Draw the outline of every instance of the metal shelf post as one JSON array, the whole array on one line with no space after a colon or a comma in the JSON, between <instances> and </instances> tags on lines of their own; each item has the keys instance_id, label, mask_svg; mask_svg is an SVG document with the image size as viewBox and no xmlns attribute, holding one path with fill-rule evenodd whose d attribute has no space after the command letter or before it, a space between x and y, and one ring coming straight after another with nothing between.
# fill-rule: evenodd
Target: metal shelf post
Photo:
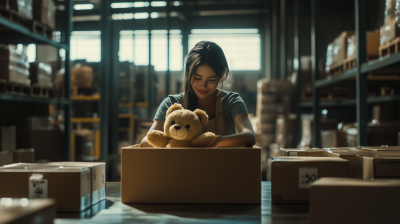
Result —
<instances>
[{"instance_id":1,"label":"metal shelf post","mask_svg":"<svg viewBox=\"0 0 400 224\"><path fill-rule=\"evenodd\" d=\"M315 88L316 82L319 78L319 62L318 64L319 56L318 54L319 28L318 24L319 20L319 4L320 4L319 0L312 0L311 5L312 9L311 10L311 43L312 75L312 80L314 88L313 89L313 109L314 119L312 129L313 127L312 139L312 143L313 147L321 147L321 142L320 121L320 110L319 93L319 89Z\"/></svg>"},{"instance_id":2,"label":"metal shelf post","mask_svg":"<svg viewBox=\"0 0 400 224\"><path fill-rule=\"evenodd\" d=\"M295 92L296 92L295 96L296 108L295 107L296 113L296 117L295 144L298 145L298 144L301 140L301 130L302 132L301 124L302 126L301 119L301 110L300 103L302 99L301 97L301 93L302 89L301 90L302 82L301 65L300 61L301 53L300 36L301 12L301 7L300 0L295 0L294 3L294 57L296 62L294 67L297 73L296 86Z\"/></svg>"}]
</instances>

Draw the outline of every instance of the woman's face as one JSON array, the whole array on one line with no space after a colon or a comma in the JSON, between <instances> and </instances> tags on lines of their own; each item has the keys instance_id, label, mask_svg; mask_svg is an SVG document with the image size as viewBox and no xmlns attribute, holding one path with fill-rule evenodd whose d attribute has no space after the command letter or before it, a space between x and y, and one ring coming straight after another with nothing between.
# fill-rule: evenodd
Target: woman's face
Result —
<instances>
[{"instance_id":1,"label":"woman's face","mask_svg":"<svg viewBox=\"0 0 400 224\"><path fill-rule=\"evenodd\" d=\"M198 98L203 99L204 99L210 96L214 93L218 86L219 81L219 77L217 75L211 67L205 64L197 67L195 74L193 74L191 82L193 88Z\"/></svg>"}]
</instances>

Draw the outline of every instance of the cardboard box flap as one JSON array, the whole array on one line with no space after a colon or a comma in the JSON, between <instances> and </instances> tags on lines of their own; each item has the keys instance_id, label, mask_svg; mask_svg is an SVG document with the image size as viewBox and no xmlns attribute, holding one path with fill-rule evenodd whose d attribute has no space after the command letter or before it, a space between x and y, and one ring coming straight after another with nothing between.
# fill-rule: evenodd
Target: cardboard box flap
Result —
<instances>
[{"instance_id":1,"label":"cardboard box flap","mask_svg":"<svg viewBox=\"0 0 400 224\"><path fill-rule=\"evenodd\" d=\"M319 179L310 185L310 187L321 186L326 186L328 187L335 186L339 187L341 186L368 187L384 187L388 186L392 187L395 186L399 187L399 191L400 189L400 180L390 180L386 179L384 180L382 179L370 181L368 180L364 180L353 178L340 178L328 177L324 177Z\"/></svg>"},{"instance_id":2,"label":"cardboard box flap","mask_svg":"<svg viewBox=\"0 0 400 224\"><path fill-rule=\"evenodd\" d=\"M280 162L289 162L293 161L300 162L327 162L325 161L334 162L348 162L347 160L335 157L301 157L292 156L288 157L272 157L273 161Z\"/></svg>"},{"instance_id":3,"label":"cardboard box flap","mask_svg":"<svg viewBox=\"0 0 400 224\"><path fill-rule=\"evenodd\" d=\"M2 167L0 167L0 172L79 172L90 169L86 167L72 167L54 166L38 164L26 164L20 163L22 164L14 164Z\"/></svg>"},{"instance_id":4,"label":"cardboard box flap","mask_svg":"<svg viewBox=\"0 0 400 224\"><path fill-rule=\"evenodd\" d=\"M363 147L360 149L371 151L398 151L400 150L400 146L369 146L367 147Z\"/></svg>"}]
</instances>

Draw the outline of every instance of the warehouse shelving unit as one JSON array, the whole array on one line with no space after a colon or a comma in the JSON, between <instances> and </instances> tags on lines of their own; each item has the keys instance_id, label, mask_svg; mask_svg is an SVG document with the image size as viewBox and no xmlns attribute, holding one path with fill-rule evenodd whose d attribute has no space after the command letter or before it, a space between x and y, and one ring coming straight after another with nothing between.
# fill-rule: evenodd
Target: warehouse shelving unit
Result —
<instances>
[{"instance_id":1,"label":"warehouse shelving unit","mask_svg":"<svg viewBox=\"0 0 400 224\"><path fill-rule=\"evenodd\" d=\"M367 91L368 81L368 76L370 72L375 72L385 68L394 67L400 68L400 54L393 54L389 56L385 56L371 61L366 62L366 35L359 35L366 33L366 2L361 0L355 0L355 25L357 49L356 62L356 67L346 71L339 75L328 77L323 79L319 79L318 61L320 57L317 52L318 44L318 34L321 28L318 26L319 6L319 0L311 0L311 16L312 60L312 69L313 97L311 102L298 100L297 108L296 112L300 121L301 108L312 108L313 112L314 118L320 118L320 107L331 107L356 106L356 115L358 126L358 145L368 145L367 137L368 115L368 104L377 103L399 101L400 95L381 96L373 97L368 97ZM350 79L355 79L356 91L356 99L340 101L320 101L319 94L319 89L334 85ZM314 119L313 126L313 133L312 135L314 147L321 147L320 123L320 119ZM295 0L295 18L301 17L299 3L302 0ZM301 54L299 45L295 43L295 58L299 59ZM295 39L299 37L298 31L300 24L297 20L295 23ZM298 83L296 96L301 94L301 83ZM300 74L301 68L297 68L298 75ZM299 121L297 124L302 125Z\"/></svg>"},{"instance_id":2,"label":"warehouse shelving unit","mask_svg":"<svg viewBox=\"0 0 400 224\"><path fill-rule=\"evenodd\" d=\"M63 5L64 20L60 23L61 27L61 42L56 42L56 41L45 37L39 34L33 32L27 28L11 21L3 17L0 17L0 25L3 29L0 33L0 44L41 44L53 46L59 50L64 48L65 52L65 64L64 87L64 94L63 98L42 98L29 96L6 94L8 93L0 93L0 103L34 104L51 104L60 105L64 110L64 135L63 156L64 160L69 161L70 159L70 141L71 125L70 121L71 113L71 107L70 72L70 37L72 29L72 13L73 5L72 1L64 1L61 3L57 2L58 5L61 4Z\"/></svg>"}]
</instances>

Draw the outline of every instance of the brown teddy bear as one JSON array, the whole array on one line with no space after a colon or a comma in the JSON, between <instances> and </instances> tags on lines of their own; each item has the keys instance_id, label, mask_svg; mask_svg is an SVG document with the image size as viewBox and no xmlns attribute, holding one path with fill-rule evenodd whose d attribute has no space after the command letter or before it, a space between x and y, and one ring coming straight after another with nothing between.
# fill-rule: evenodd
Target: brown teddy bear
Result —
<instances>
[{"instance_id":1,"label":"brown teddy bear","mask_svg":"<svg viewBox=\"0 0 400 224\"><path fill-rule=\"evenodd\" d=\"M211 147L217 137L214 133L208 132L202 134L202 128L207 125L208 121L208 116L205 111L198 109L192 112L192 111L183 108L181 104L174 103L168 110L166 115L166 119L164 125L164 132L156 130L149 131L147 135L147 139L149 143L155 147L164 147L168 148L175 147Z\"/></svg>"}]
</instances>

